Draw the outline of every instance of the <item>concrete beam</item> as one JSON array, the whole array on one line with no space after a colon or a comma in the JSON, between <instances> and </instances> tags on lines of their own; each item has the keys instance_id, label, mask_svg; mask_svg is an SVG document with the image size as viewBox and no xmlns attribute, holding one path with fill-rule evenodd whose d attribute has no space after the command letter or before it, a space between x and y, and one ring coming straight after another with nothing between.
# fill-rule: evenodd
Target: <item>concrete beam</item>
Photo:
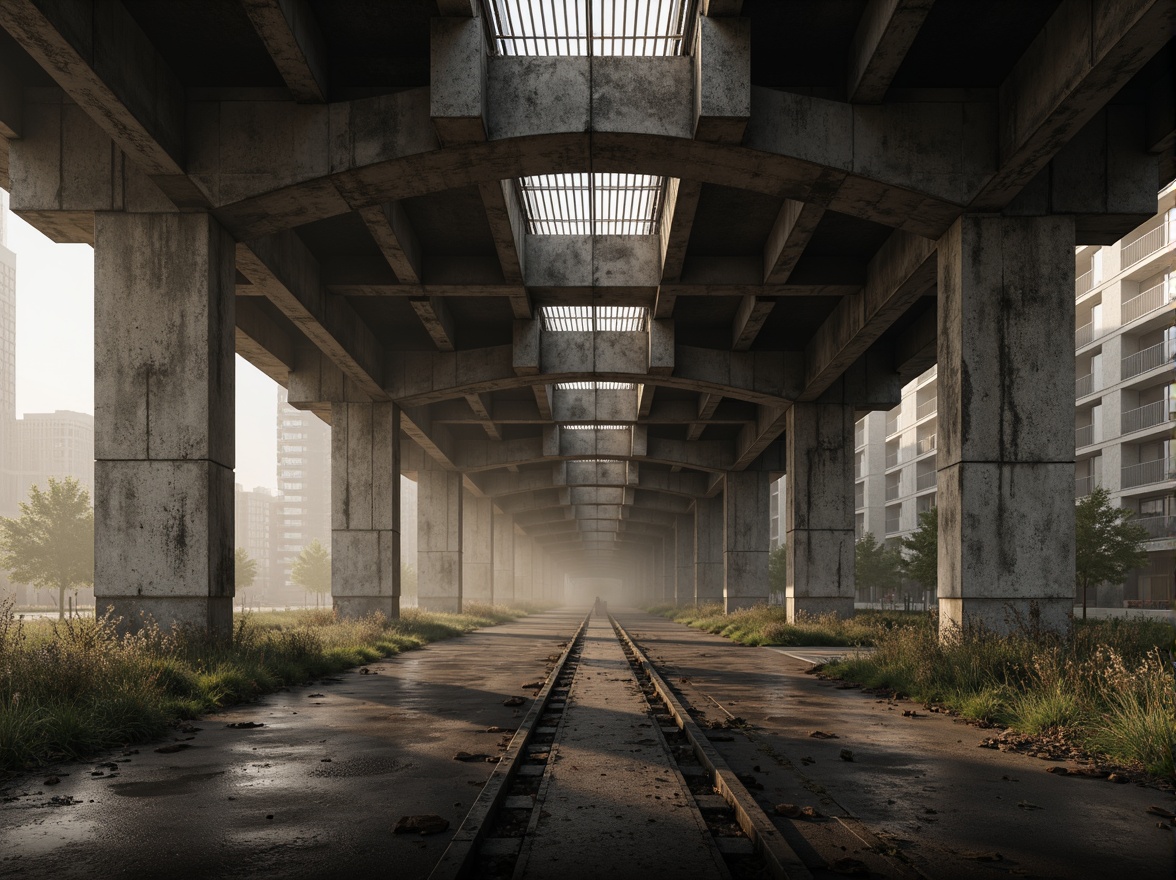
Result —
<instances>
[{"instance_id":1,"label":"concrete beam","mask_svg":"<svg viewBox=\"0 0 1176 880\"><path fill-rule=\"evenodd\" d=\"M255 29L265 44L274 63L295 100L301 103L325 103L328 98L327 54L326 45L308 0L243 0L244 7Z\"/></svg>"},{"instance_id":2,"label":"concrete beam","mask_svg":"<svg viewBox=\"0 0 1176 880\"><path fill-rule=\"evenodd\" d=\"M765 285L786 283L818 225L825 209L820 205L786 198L765 244L763 262L763 277Z\"/></svg>"},{"instance_id":3,"label":"concrete beam","mask_svg":"<svg viewBox=\"0 0 1176 880\"><path fill-rule=\"evenodd\" d=\"M775 300L763 299L753 296L745 296L741 302L733 322L732 347L734 351L749 351L775 305Z\"/></svg>"},{"instance_id":4,"label":"concrete beam","mask_svg":"<svg viewBox=\"0 0 1176 880\"><path fill-rule=\"evenodd\" d=\"M870 0L862 15L850 51L846 90L848 101L855 103L880 103L908 52L935 0Z\"/></svg>"},{"instance_id":5,"label":"concrete beam","mask_svg":"<svg viewBox=\"0 0 1176 880\"><path fill-rule=\"evenodd\" d=\"M360 209L359 214L399 282L404 285L419 285L422 279L421 260L421 246L401 203L391 202Z\"/></svg>"},{"instance_id":6,"label":"concrete beam","mask_svg":"<svg viewBox=\"0 0 1176 880\"><path fill-rule=\"evenodd\" d=\"M700 182L670 177L667 182L660 227L659 241L662 258L661 284L680 281L690 236L702 187ZM672 318L674 296L664 294L659 287L655 318Z\"/></svg>"},{"instance_id":7,"label":"concrete beam","mask_svg":"<svg viewBox=\"0 0 1176 880\"><path fill-rule=\"evenodd\" d=\"M326 292L320 284L318 262L294 232L285 232L252 241L238 243L236 247L236 268L282 312L359 388L375 400L385 400L389 397L383 389L384 359L382 347L368 326L348 303Z\"/></svg>"},{"instance_id":8,"label":"concrete beam","mask_svg":"<svg viewBox=\"0 0 1176 880\"><path fill-rule=\"evenodd\" d=\"M206 207L209 200L185 177L185 99L183 87L122 3L114 1L65 4L41 0L15 0L0 5L0 25L52 76L64 91L110 135L116 145L142 168L178 207Z\"/></svg>"},{"instance_id":9,"label":"concrete beam","mask_svg":"<svg viewBox=\"0 0 1176 880\"><path fill-rule=\"evenodd\" d=\"M422 324L439 351L455 351L455 325L445 301L437 296L428 298L413 298L410 302Z\"/></svg>"},{"instance_id":10,"label":"concrete beam","mask_svg":"<svg viewBox=\"0 0 1176 880\"><path fill-rule=\"evenodd\" d=\"M295 346L290 337L271 320L260 306L248 298L238 296L236 300L236 352L280 385L287 385L289 371L295 368L296 363Z\"/></svg>"},{"instance_id":11,"label":"concrete beam","mask_svg":"<svg viewBox=\"0 0 1176 880\"><path fill-rule=\"evenodd\" d=\"M807 348L805 389L800 400L815 400L895 322L906 312L910 305L934 285L936 266L935 242L896 230L869 263L866 288L859 294L843 299L810 340Z\"/></svg>"},{"instance_id":12,"label":"concrete beam","mask_svg":"<svg viewBox=\"0 0 1176 880\"><path fill-rule=\"evenodd\" d=\"M723 18L702 16L697 20L694 53L694 137L699 140L721 143L737 144L741 142L751 113L750 56L750 20L731 17Z\"/></svg>"}]
</instances>

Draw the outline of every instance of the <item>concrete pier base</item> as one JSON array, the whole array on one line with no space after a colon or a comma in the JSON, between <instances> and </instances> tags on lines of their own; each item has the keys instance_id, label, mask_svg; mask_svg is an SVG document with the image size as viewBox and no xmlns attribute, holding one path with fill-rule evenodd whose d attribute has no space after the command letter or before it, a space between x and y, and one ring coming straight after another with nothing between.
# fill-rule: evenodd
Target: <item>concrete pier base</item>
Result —
<instances>
[{"instance_id":1,"label":"concrete pier base","mask_svg":"<svg viewBox=\"0 0 1176 880\"><path fill-rule=\"evenodd\" d=\"M724 504L724 605L727 612L767 602L769 590L768 570L769 526L769 506L770 490L767 475L758 471L729 472L725 477Z\"/></svg>"},{"instance_id":2,"label":"concrete pier base","mask_svg":"<svg viewBox=\"0 0 1176 880\"><path fill-rule=\"evenodd\" d=\"M838 403L796 403L788 410L786 428L786 540L788 567L785 599L788 621L794 621L798 614L817 615L832 613L844 618L854 615L854 566L855 554L853 472L854 407Z\"/></svg>"},{"instance_id":3,"label":"concrete pier base","mask_svg":"<svg viewBox=\"0 0 1176 880\"><path fill-rule=\"evenodd\" d=\"M233 240L209 214L98 213L94 215L95 275L95 593L98 613L111 609L133 631L149 620L167 629L175 624L228 639L232 631L234 500L234 373L235 273Z\"/></svg>"},{"instance_id":4,"label":"concrete pier base","mask_svg":"<svg viewBox=\"0 0 1176 880\"><path fill-rule=\"evenodd\" d=\"M425 610L453 612L461 612L463 597L462 537L463 533L463 493L462 478L459 473L437 469L421 469L418 475L418 607Z\"/></svg>"},{"instance_id":5,"label":"concrete pier base","mask_svg":"<svg viewBox=\"0 0 1176 880\"><path fill-rule=\"evenodd\" d=\"M939 601L941 633L946 636L955 628L979 625L1002 633L1021 628L1068 629L1074 590L1074 342L1069 328L1074 327L1074 224L1068 217L1010 218L965 215L939 241L938 420Z\"/></svg>"},{"instance_id":6,"label":"concrete pier base","mask_svg":"<svg viewBox=\"0 0 1176 880\"><path fill-rule=\"evenodd\" d=\"M400 547L400 409L392 403L337 403L332 405L332 597L336 611L341 617L355 618L378 612L390 619L399 617L401 588Z\"/></svg>"},{"instance_id":7,"label":"concrete pier base","mask_svg":"<svg viewBox=\"0 0 1176 880\"><path fill-rule=\"evenodd\" d=\"M722 496L711 498L698 498L695 502L695 582L694 602L700 604L723 602L725 573L723 552L724 542L724 502Z\"/></svg>"}]
</instances>

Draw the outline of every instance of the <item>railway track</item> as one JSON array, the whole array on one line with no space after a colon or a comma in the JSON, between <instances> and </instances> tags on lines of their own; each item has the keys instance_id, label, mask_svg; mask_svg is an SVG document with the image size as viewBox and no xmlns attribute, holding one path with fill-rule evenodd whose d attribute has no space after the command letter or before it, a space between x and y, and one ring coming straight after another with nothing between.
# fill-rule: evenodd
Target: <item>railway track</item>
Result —
<instances>
[{"instance_id":1,"label":"railway track","mask_svg":"<svg viewBox=\"0 0 1176 880\"><path fill-rule=\"evenodd\" d=\"M639 760L658 765L658 794L644 793L643 798L658 798L659 804L639 800L655 812L635 814L629 825L650 822L635 834L647 836L650 848L665 844L659 817L673 815L690 839L700 871L692 876L802 880L826 875L811 859L802 859L698 724L634 639L615 618L593 620L589 614L568 643L492 775L429 878L435 880L544 877L551 868L551 849L600 832L589 820L593 804L583 804L560 824L549 812L568 811L569 787L599 783L595 776L624 776L624 769L605 762L587 769L574 755L583 755L584 728L604 725L569 722L569 716L605 712L581 706L592 687L613 687L608 707L641 696L644 738L636 741L648 750ZM592 842L605 861L596 866L600 874L620 878L642 875L618 873L606 862L624 848L615 829ZM630 794L650 784L630 771ZM599 652L608 649L617 657L613 665L602 667ZM585 638L591 632L591 658L585 663ZM615 809L607 793L600 800Z\"/></svg>"}]
</instances>

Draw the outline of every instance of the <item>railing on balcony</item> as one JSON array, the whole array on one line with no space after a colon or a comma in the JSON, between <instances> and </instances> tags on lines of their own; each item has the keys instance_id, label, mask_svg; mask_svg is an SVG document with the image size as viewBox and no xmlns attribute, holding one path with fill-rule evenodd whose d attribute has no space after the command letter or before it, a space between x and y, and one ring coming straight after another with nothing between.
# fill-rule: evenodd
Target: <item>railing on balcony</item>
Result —
<instances>
[{"instance_id":1,"label":"railing on balcony","mask_svg":"<svg viewBox=\"0 0 1176 880\"><path fill-rule=\"evenodd\" d=\"M864 483L859 483L855 485L855 509L861 509L865 506L864 503Z\"/></svg>"},{"instance_id":2,"label":"railing on balcony","mask_svg":"<svg viewBox=\"0 0 1176 880\"><path fill-rule=\"evenodd\" d=\"M1092 268L1075 279L1075 297L1079 298L1094 287L1094 273Z\"/></svg>"},{"instance_id":3,"label":"railing on balcony","mask_svg":"<svg viewBox=\"0 0 1176 880\"><path fill-rule=\"evenodd\" d=\"M1121 323L1126 324L1145 316L1162 308L1167 303L1166 285L1163 281L1143 291L1136 296L1122 303L1121 310Z\"/></svg>"},{"instance_id":4,"label":"railing on balcony","mask_svg":"<svg viewBox=\"0 0 1176 880\"><path fill-rule=\"evenodd\" d=\"M1087 476L1083 477L1079 477L1075 479L1075 497L1081 498L1091 494L1097 483L1094 476Z\"/></svg>"},{"instance_id":5,"label":"railing on balcony","mask_svg":"<svg viewBox=\"0 0 1176 880\"><path fill-rule=\"evenodd\" d=\"M932 434L917 441L916 445L917 455L921 455L934 450L937 448L937 434Z\"/></svg>"},{"instance_id":6,"label":"railing on balcony","mask_svg":"<svg viewBox=\"0 0 1176 880\"><path fill-rule=\"evenodd\" d=\"M897 412L887 417L885 433L889 436L897 431L899 416Z\"/></svg>"},{"instance_id":7,"label":"railing on balcony","mask_svg":"<svg viewBox=\"0 0 1176 880\"><path fill-rule=\"evenodd\" d=\"M1076 329L1075 336L1075 348L1078 349L1090 344L1093 338L1093 323L1088 323Z\"/></svg>"},{"instance_id":8,"label":"railing on balcony","mask_svg":"<svg viewBox=\"0 0 1176 880\"><path fill-rule=\"evenodd\" d=\"M855 433L854 437L855 441L855 449L862 448L865 444L865 433L864 426L860 425L855 428Z\"/></svg>"},{"instance_id":9,"label":"railing on balcony","mask_svg":"<svg viewBox=\"0 0 1176 880\"><path fill-rule=\"evenodd\" d=\"M898 498L900 494L900 485L898 481L886 484L885 499L887 502L892 501Z\"/></svg>"},{"instance_id":10,"label":"railing on balcony","mask_svg":"<svg viewBox=\"0 0 1176 880\"><path fill-rule=\"evenodd\" d=\"M1167 405L1167 400L1161 400L1121 413L1121 433L1124 434L1145 429L1162 423L1168 420Z\"/></svg>"},{"instance_id":11,"label":"railing on balcony","mask_svg":"<svg viewBox=\"0 0 1176 880\"><path fill-rule=\"evenodd\" d=\"M899 461L899 453L897 449L893 452L886 453L885 466L888 469L898 465Z\"/></svg>"},{"instance_id":12,"label":"railing on balcony","mask_svg":"<svg viewBox=\"0 0 1176 880\"><path fill-rule=\"evenodd\" d=\"M900 509L897 508L893 510L887 509L885 519L885 529L888 534L899 531L900 525Z\"/></svg>"},{"instance_id":13,"label":"railing on balcony","mask_svg":"<svg viewBox=\"0 0 1176 880\"><path fill-rule=\"evenodd\" d=\"M1123 380L1129 379L1165 364L1168 360L1168 346L1162 342L1123 358L1121 362L1121 376Z\"/></svg>"},{"instance_id":14,"label":"railing on balcony","mask_svg":"<svg viewBox=\"0 0 1176 880\"><path fill-rule=\"evenodd\" d=\"M1093 434L1093 424L1082 427L1076 429L1075 436L1075 446L1078 448L1091 445L1094 441Z\"/></svg>"},{"instance_id":15,"label":"railing on balcony","mask_svg":"<svg viewBox=\"0 0 1176 880\"><path fill-rule=\"evenodd\" d=\"M927 400L922 403L918 404L916 411L916 420L918 420L935 413L937 405L937 398L933 397Z\"/></svg>"},{"instance_id":16,"label":"railing on balcony","mask_svg":"<svg viewBox=\"0 0 1176 880\"><path fill-rule=\"evenodd\" d=\"M1075 385L1075 392L1076 400L1093 393L1093 374L1088 374L1077 379Z\"/></svg>"},{"instance_id":17,"label":"railing on balcony","mask_svg":"<svg viewBox=\"0 0 1176 880\"><path fill-rule=\"evenodd\" d=\"M1121 487L1126 489L1149 484L1161 482L1170 477L1167 466L1167 459L1162 458L1124 467L1121 471Z\"/></svg>"},{"instance_id":18,"label":"railing on balcony","mask_svg":"<svg viewBox=\"0 0 1176 880\"><path fill-rule=\"evenodd\" d=\"M1176 538L1176 516L1151 516L1132 519L1131 522L1144 528L1152 539Z\"/></svg>"},{"instance_id":19,"label":"railing on balcony","mask_svg":"<svg viewBox=\"0 0 1176 880\"><path fill-rule=\"evenodd\" d=\"M1152 230L1129 243L1123 245L1121 253L1121 263L1123 270L1127 269L1161 249L1168 243L1167 224L1165 223Z\"/></svg>"},{"instance_id":20,"label":"railing on balcony","mask_svg":"<svg viewBox=\"0 0 1176 880\"><path fill-rule=\"evenodd\" d=\"M921 491L927 489L936 487L937 483L937 473L933 470L921 473L916 476L916 491Z\"/></svg>"}]
</instances>

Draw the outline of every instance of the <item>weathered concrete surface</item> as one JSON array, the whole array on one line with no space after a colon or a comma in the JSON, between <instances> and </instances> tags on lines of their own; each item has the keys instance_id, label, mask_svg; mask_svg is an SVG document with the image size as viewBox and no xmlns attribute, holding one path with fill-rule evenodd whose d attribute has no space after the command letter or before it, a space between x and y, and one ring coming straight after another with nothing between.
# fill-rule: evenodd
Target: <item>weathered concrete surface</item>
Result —
<instances>
[{"instance_id":1,"label":"weathered concrete surface","mask_svg":"<svg viewBox=\"0 0 1176 880\"><path fill-rule=\"evenodd\" d=\"M400 410L392 403L337 403L332 406L332 493L332 575L331 588L335 608L343 616L360 617L377 611L389 618L399 617L401 585L400 522Z\"/></svg>"},{"instance_id":2,"label":"weathered concrete surface","mask_svg":"<svg viewBox=\"0 0 1176 880\"><path fill-rule=\"evenodd\" d=\"M207 214L100 214L95 215L95 459L95 589L98 608L112 607L133 629L146 614L165 628L177 623L227 635L231 630L234 583L233 544L234 392L234 246L228 234Z\"/></svg>"},{"instance_id":3,"label":"weathered concrete surface","mask_svg":"<svg viewBox=\"0 0 1176 880\"><path fill-rule=\"evenodd\" d=\"M766 474L754 470L727 474L725 478L724 503L724 567L725 571L724 592L725 610L729 612L767 602L769 585L768 573L769 521L769 482Z\"/></svg>"},{"instance_id":4,"label":"weathered concrete surface","mask_svg":"<svg viewBox=\"0 0 1176 880\"><path fill-rule=\"evenodd\" d=\"M650 615L624 611L619 618L690 704L702 710L700 720L723 721L727 716L709 698L748 722L752 735L728 730L734 741L714 744L737 773L751 773L765 788L755 796L811 868L846 856L864 861L876 876L903 876L901 865L881 860L852 830L860 829L897 848L926 878L948 880L1006 875L1092 880L1113 877L1167 880L1176 868L1171 830L1159 831L1146 808L1154 804L1176 811L1176 797L1147 788L1056 776L1046 772L1054 763L977 746L991 732L925 711L915 703L890 701L803 674L808 665L769 649L753 649ZM772 815L775 803L810 805L832 820L795 822ZM824 741L809 736L814 729L838 736ZM852 763L839 759L840 750L853 752ZM906 709L917 710L917 718L902 717ZM999 852L996 862L977 857Z\"/></svg>"},{"instance_id":5,"label":"weathered concrete surface","mask_svg":"<svg viewBox=\"0 0 1176 880\"><path fill-rule=\"evenodd\" d=\"M42 786L50 771L4 780L0 816L0 875L32 878L289 877L379 876L395 864L397 876L421 880L430 873L490 772L490 764L453 761L456 751L496 755L501 735L484 732L492 725L514 728L527 708L503 707L505 698L528 695L518 685L544 676L545 660L576 630L584 612L560 610L479 631L369 666L374 676L349 672L196 721L189 748L176 754L156 754L151 744L126 757L119 749L96 760L122 761L116 776L90 777L94 763L61 764L51 768L63 781L55 787ZM449 832L427 837L390 833L400 815L437 813L450 822ZM225 723L256 720L266 726L256 730L228 730ZM70 807L50 804L54 796L79 801Z\"/></svg>"},{"instance_id":6,"label":"weathered concrete surface","mask_svg":"<svg viewBox=\"0 0 1176 880\"><path fill-rule=\"evenodd\" d=\"M1068 629L1075 581L1073 478L1074 373L1073 342L1069 329L1074 324L1074 222L1066 218L1001 218L964 216L939 243L938 431L939 607L943 626L981 625L1000 631L1037 623L1054 630Z\"/></svg>"},{"instance_id":7,"label":"weathered concrete surface","mask_svg":"<svg viewBox=\"0 0 1176 880\"><path fill-rule=\"evenodd\" d=\"M695 602L699 604L722 602L724 593L725 569L723 558L724 542L724 516L723 499L721 495L713 498L699 498L695 503Z\"/></svg>"},{"instance_id":8,"label":"weathered concrete surface","mask_svg":"<svg viewBox=\"0 0 1176 880\"><path fill-rule=\"evenodd\" d=\"M418 472L418 608L437 611L460 611L463 592L462 540L463 492L461 474L435 469L425 469Z\"/></svg>"},{"instance_id":9,"label":"weathered concrete surface","mask_svg":"<svg viewBox=\"0 0 1176 880\"><path fill-rule=\"evenodd\" d=\"M676 559L675 604L692 604L694 600L694 588L695 584L694 571L694 555L695 527L693 514L681 514L676 517L675 540Z\"/></svg>"},{"instance_id":10,"label":"weathered concrete surface","mask_svg":"<svg viewBox=\"0 0 1176 880\"><path fill-rule=\"evenodd\" d=\"M790 621L799 613L818 615L831 612L843 617L853 616L855 540L854 525L854 433L855 415L852 405L797 402L787 413L786 446L787 451L785 527L787 555L786 605Z\"/></svg>"},{"instance_id":11,"label":"weathered concrete surface","mask_svg":"<svg viewBox=\"0 0 1176 880\"><path fill-rule=\"evenodd\" d=\"M493 589L494 563L494 531L493 501L488 498L479 498L464 490L462 513L462 588L463 600L484 603L490 602Z\"/></svg>"},{"instance_id":12,"label":"weathered concrete surface","mask_svg":"<svg viewBox=\"0 0 1176 880\"><path fill-rule=\"evenodd\" d=\"M500 603L509 603L515 598L514 557L515 539L513 518L507 514L495 512L494 516L493 531L493 601Z\"/></svg>"},{"instance_id":13,"label":"weathered concrete surface","mask_svg":"<svg viewBox=\"0 0 1176 880\"><path fill-rule=\"evenodd\" d=\"M655 730L644 698L608 620L594 615L585 634L583 653L568 696L564 720L548 768L547 792L536 830L525 839L515 877L543 880L554 877L593 880L602 876L720 878L727 876L688 790L677 774Z\"/></svg>"}]
</instances>

